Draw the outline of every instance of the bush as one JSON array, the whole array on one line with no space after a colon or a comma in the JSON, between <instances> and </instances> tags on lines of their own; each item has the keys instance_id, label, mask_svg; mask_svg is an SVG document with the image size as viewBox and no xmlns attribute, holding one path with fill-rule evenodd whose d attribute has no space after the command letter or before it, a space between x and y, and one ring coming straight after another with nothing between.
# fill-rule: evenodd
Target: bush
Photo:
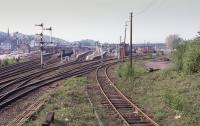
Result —
<instances>
[{"instance_id":1,"label":"bush","mask_svg":"<svg viewBox=\"0 0 200 126\"><path fill-rule=\"evenodd\" d=\"M183 71L186 73L193 73L200 72L200 41L196 41L196 40L194 41L190 44L189 45L187 48L186 52L184 53L183 64Z\"/></svg>"},{"instance_id":2,"label":"bush","mask_svg":"<svg viewBox=\"0 0 200 126\"><path fill-rule=\"evenodd\" d=\"M3 59L3 65L5 66L9 64L9 59L5 59L4 61Z\"/></svg>"},{"instance_id":3,"label":"bush","mask_svg":"<svg viewBox=\"0 0 200 126\"><path fill-rule=\"evenodd\" d=\"M0 65L1 67L6 66L11 64L15 64L16 62L17 61L13 58L14 59L6 59L0 60Z\"/></svg>"},{"instance_id":4,"label":"bush","mask_svg":"<svg viewBox=\"0 0 200 126\"><path fill-rule=\"evenodd\" d=\"M176 67L178 71L183 71L185 73L190 74L200 72L200 39L199 37L189 42L185 42L184 44L179 44L181 45L177 46L174 59L175 59L175 61Z\"/></svg>"},{"instance_id":5,"label":"bush","mask_svg":"<svg viewBox=\"0 0 200 126\"><path fill-rule=\"evenodd\" d=\"M175 56L174 55L176 67L178 71L181 71L183 68L183 61L185 50L186 52L187 43L183 43L185 44L181 44L177 46Z\"/></svg>"}]
</instances>

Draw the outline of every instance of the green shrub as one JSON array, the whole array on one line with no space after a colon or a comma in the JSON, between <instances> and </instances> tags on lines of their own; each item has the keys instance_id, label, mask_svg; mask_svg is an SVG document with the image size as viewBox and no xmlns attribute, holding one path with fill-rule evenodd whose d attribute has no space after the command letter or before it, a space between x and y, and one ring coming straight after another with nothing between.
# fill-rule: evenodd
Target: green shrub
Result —
<instances>
[{"instance_id":1,"label":"green shrub","mask_svg":"<svg viewBox=\"0 0 200 126\"><path fill-rule=\"evenodd\" d=\"M183 62L184 54L186 50L187 46L187 43L182 44L178 45L176 49L175 56L174 57L177 70L180 71L183 69Z\"/></svg>"},{"instance_id":2,"label":"green shrub","mask_svg":"<svg viewBox=\"0 0 200 126\"><path fill-rule=\"evenodd\" d=\"M187 48L185 54L184 52L183 65L183 71L186 73L193 73L200 72L200 41L198 40L196 41L195 39L193 42L189 44Z\"/></svg>"},{"instance_id":3,"label":"green shrub","mask_svg":"<svg viewBox=\"0 0 200 126\"><path fill-rule=\"evenodd\" d=\"M176 67L178 71L182 71L187 74L190 74L200 72L200 37L198 37L193 40L186 42L183 43L177 46L176 51L174 56Z\"/></svg>"},{"instance_id":4,"label":"green shrub","mask_svg":"<svg viewBox=\"0 0 200 126\"><path fill-rule=\"evenodd\" d=\"M16 62L17 61L13 58L14 59L6 59L0 60L0 65L1 67L6 66L11 64L15 64Z\"/></svg>"},{"instance_id":5,"label":"green shrub","mask_svg":"<svg viewBox=\"0 0 200 126\"><path fill-rule=\"evenodd\" d=\"M4 61L3 59L3 65L5 66L9 64L9 59L5 59Z\"/></svg>"}]
</instances>

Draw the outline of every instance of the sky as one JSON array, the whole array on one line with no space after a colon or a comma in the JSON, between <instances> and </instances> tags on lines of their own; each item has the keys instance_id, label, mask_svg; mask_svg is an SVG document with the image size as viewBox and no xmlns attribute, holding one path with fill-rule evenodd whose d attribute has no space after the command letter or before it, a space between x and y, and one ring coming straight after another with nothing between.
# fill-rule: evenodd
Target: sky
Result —
<instances>
[{"instance_id":1,"label":"sky","mask_svg":"<svg viewBox=\"0 0 200 126\"><path fill-rule=\"evenodd\" d=\"M125 21L129 24L130 16L130 12L133 12L133 43L156 42L165 42L165 38L170 34L177 34L184 39L190 39L195 37L200 29L200 16L199 14L200 10L199 6L200 4L200 0L0 0L0 31L7 32L8 26L11 32L15 32L17 31L26 34L32 34L39 33L41 30L33 25L43 22L46 27L53 26L53 36L62 38L68 41L77 41L83 39L90 39L99 40L100 42L119 43L120 34L124 38ZM129 43L129 27L128 25L127 34L127 43ZM50 33L46 32L44 33L48 35Z\"/></svg>"}]
</instances>

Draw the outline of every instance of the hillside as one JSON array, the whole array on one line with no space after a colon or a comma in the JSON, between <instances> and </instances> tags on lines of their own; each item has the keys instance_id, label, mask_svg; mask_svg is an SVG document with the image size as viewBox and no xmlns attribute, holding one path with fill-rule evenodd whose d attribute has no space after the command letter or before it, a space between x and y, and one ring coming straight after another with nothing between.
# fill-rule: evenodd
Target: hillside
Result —
<instances>
[{"instance_id":1,"label":"hillside","mask_svg":"<svg viewBox=\"0 0 200 126\"><path fill-rule=\"evenodd\" d=\"M33 44L38 45L36 44L40 41L39 38L40 40L39 36L33 35L28 35L20 33L16 34L17 33L12 33L8 35L8 33L0 32L0 45L6 45L10 44L12 51L17 45L17 38L18 38L20 43L27 44L31 46L35 45ZM54 37L52 37L52 41L57 44L71 44L63 39L58 38ZM46 35L44 37L44 41L47 42L51 41L50 40L50 36Z\"/></svg>"}]
</instances>

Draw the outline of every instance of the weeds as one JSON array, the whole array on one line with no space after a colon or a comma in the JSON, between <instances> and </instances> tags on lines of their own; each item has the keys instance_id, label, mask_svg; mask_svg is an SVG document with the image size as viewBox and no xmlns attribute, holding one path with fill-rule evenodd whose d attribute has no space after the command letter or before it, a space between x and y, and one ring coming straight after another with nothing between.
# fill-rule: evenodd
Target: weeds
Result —
<instances>
[{"instance_id":1,"label":"weeds","mask_svg":"<svg viewBox=\"0 0 200 126\"><path fill-rule=\"evenodd\" d=\"M128 80L133 80L137 77L146 72L145 71L145 70L142 66L141 68L141 64L137 62L138 63L134 62L131 70L130 65L130 64L126 62L127 63L121 64L119 65L117 70L118 76L124 80L130 79Z\"/></svg>"},{"instance_id":2,"label":"weeds","mask_svg":"<svg viewBox=\"0 0 200 126\"><path fill-rule=\"evenodd\" d=\"M42 122L46 116L48 112L53 111L55 112L55 124L51 125L54 126L64 125L64 122L65 118L69 118L69 124L75 126L80 126L96 125L96 119L93 113L93 111L89 103L85 93L85 86L86 82L85 78L71 78L73 79L66 80L64 86L60 87L56 93L52 94L45 104L44 108L36 115L37 119L35 120L31 120L25 124L23 125L26 126L40 126Z\"/></svg>"},{"instance_id":3,"label":"weeds","mask_svg":"<svg viewBox=\"0 0 200 126\"><path fill-rule=\"evenodd\" d=\"M145 109L145 111L150 112L154 116L154 120L158 121L161 124L165 126L196 126L200 125L200 120L199 122L200 114L200 100L199 102L200 96L200 73L196 73L191 75L188 75L180 73L174 69L168 69L166 70L161 70L156 72L141 74L135 78L133 82L127 82L124 85L124 79L122 78L117 81L118 83L116 84L119 89L128 96L132 98L134 102L138 104L141 107ZM180 119L175 119L176 115L180 115ZM115 70L119 71L119 67ZM135 64L141 64L140 62Z\"/></svg>"},{"instance_id":4,"label":"weeds","mask_svg":"<svg viewBox=\"0 0 200 126\"><path fill-rule=\"evenodd\" d=\"M8 65L17 63L15 59L2 59L4 60L0 60L0 67L7 66Z\"/></svg>"},{"instance_id":5,"label":"weeds","mask_svg":"<svg viewBox=\"0 0 200 126\"><path fill-rule=\"evenodd\" d=\"M200 37L198 37L194 39L189 41L186 41L181 44L177 46L176 51L174 55L174 56L176 67L178 71L182 71L186 74L191 74L200 72Z\"/></svg>"}]
</instances>

